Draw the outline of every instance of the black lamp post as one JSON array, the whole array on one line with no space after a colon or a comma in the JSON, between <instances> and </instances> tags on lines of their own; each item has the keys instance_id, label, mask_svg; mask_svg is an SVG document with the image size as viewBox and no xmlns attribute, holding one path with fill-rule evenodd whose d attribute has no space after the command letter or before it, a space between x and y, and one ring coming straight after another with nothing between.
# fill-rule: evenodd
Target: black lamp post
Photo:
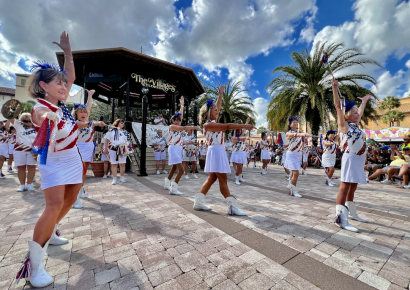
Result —
<instances>
[{"instance_id":1,"label":"black lamp post","mask_svg":"<svg viewBox=\"0 0 410 290\"><path fill-rule=\"evenodd\" d=\"M149 91L148 87L143 87L142 90L143 95L144 95L142 99L142 119L141 140L141 153L140 168L140 172L139 176L147 176L146 169L146 135L147 115L147 109L148 99L146 95Z\"/></svg>"}]
</instances>

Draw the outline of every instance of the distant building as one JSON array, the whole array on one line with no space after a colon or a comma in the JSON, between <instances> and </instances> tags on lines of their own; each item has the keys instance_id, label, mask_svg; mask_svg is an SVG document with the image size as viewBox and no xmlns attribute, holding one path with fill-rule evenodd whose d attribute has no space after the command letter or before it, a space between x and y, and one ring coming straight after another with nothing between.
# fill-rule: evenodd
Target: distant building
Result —
<instances>
[{"instance_id":1,"label":"distant building","mask_svg":"<svg viewBox=\"0 0 410 290\"><path fill-rule=\"evenodd\" d=\"M399 108L396 108L393 110L397 110L401 112L405 115L405 117L403 121L394 122L393 126L396 127L406 127L404 128L410 127L410 97L404 97L399 99L401 104ZM377 101L377 105L376 109L377 115L381 117L380 118L377 122L377 123L373 121L369 121L369 124L365 127L366 129L375 130L379 130L384 129L390 127L390 123L384 123L381 118L387 111L388 110L382 110L380 109L381 101Z\"/></svg>"},{"instance_id":2,"label":"distant building","mask_svg":"<svg viewBox=\"0 0 410 290\"><path fill-rule=\"evenodd\" d=\"M14 88L0 87L0 109L2 108L3 104L12 99L14 99L15 95L15 90ZM5 119L3 115L1 113L1 109L0 112L0 120L4 121Z\"/></svg>"}]
</instances>

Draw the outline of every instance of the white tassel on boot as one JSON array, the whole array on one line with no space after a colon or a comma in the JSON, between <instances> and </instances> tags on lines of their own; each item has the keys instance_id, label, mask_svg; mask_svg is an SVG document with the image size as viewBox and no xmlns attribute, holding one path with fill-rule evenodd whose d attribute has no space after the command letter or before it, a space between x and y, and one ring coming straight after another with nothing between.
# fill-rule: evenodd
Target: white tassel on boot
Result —
<instances>
[{"instance_id":1,"label":"white tassel on boot","mask_svg":"<svg viewBox=\"0 0 410 290\"><path fill-rule=\"evenodd\" d=\"M58 225L56 224L53 232L51 237L49 241L49 245L60 245L68 243L68 239L61 237L60 231L57 229Z\"/></svg>"},{"instance_id":2,"label":"white tassel on boot","mask_svg":"<svg viewBox=\"0 0 410 290\"><path fill-rule=\"evenodd\" d=\"M166 176L164 180L165 181L164 185L164 189L166 189L170 190L171 180L169 180Z\"/></svg>"},{"instance_id":3,"label":"white tassel on boot","mask_svg":"<svg viewBox=\"0 0 410 290\"><path fill-rule=\"evenodd\" d=\"M336 216L334 219L334 223L338 226L344 229L354 232L358 232L358 229L352 226L348 223L348 209L343 205L336 205Z\"/></svg>"},{"instance_id":4,"label":"white tassel on boot","mask_svg":"<svg viewBox=\"0 0 410 290\"><path fill-rule=\"evenodd\" d=\"M201 193L197 193L195 196L194 206L193 204L194 211L195 210L211 210L211 208L207 206L203 203L204 201L205 195Z\"/></svg>"},{"instance_id":5,"label":"white tassel on boot","mask_svg":"<svg viewBox=\"0 0 410 290\"><path fill-rule=\"evenodd\" d=\"M182 194L179 190L178 192L178 184L176 182L172 182L170 188L170 192L168 192L172 195L182 195L183 193Z\"/></svg>"},{"instance_id":6,"label":"white tassel on boot","mask_svg":"<svg viewBox=\"0 0 410 290\"><path fill-rule=\"evenodd\" d=\"M49 285L53 282L53 278L46 272L43 262L43 259L47 251L49 241L42 247L37 243L33 241L28 242L29 251L28 255L16 277L16 285L21 278L25 278L30 282L32 286L38 288L45 287Z\"/></svg>"},{"instance_id":7,"label":"white tassel on boot","mask_svg":"<svg viewBox=\"0 0 410 290\"><path fill-rule=\"evenodd\" d=\"M290 184L290 188L289 188L290 190L289 195L297 197L301 197L299 198L303 197L298 193L297 188L297 187L292 184Z\"/></svg>"},{"instance_id":8,"label":"white tassel on boot","mask_svg":"<svg viewBox=\"0 0 410 290\"><path fill-rule=\"evenodd\" d=\"M246 216L246 213L245 213L239 209L237 204L237 200L234 196L230 196L226 198L226 199L228 206L228 214L231 215Z\"/></svg>"},{"instance_id":9,"label":"white tassel on boot","mask_svg":"<svg viewBox=\"0 0 410 290\"><path fill-rule=\"evenodd\" d=\"M358 216L356 209L355 203L350 201L347 201L345 204L348 208L350 215L351 218L358 221L362 222L367 223L367 220L362 218Z\"/></svg>"}]
</instances>

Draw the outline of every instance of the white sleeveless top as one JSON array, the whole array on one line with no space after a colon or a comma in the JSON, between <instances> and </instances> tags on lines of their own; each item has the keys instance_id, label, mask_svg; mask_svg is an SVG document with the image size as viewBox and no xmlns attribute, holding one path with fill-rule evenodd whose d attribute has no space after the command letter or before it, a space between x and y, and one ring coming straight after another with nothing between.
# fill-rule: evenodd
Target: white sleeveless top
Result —
<instances>
[{"instance_id":1,"label":"white sleeveless top","mask_svg":"<svg viewBox=\"0 0 410 290\"><path fill-rule=\"evenodd\" d=\"M89 127L85 127L85 128L80 129L78 133L78 143L86 143L93 142L93 137L95 132L93 128Z\"/></svg>"},{"instance_id":2,"label":"white sleeveless top","mask_svg":"<svg viewBox=\"0 0 410 290\"><path fill-rule=\"evenodd\" d=\"M55 138L56 141L54 151L55 152L67 150L75 147L77 142L78 136L78 126L71 114L63 103L59 101L59 106L55 106L55 105L43 99L37 99L37 103L34 107L32 111L32 117L35 110L41 107L45 107L50 109L50 110L58 115L56 135ZM33 123L34 127L37 132L40 128L40 125Z\"/></svg>"},{"instance_id":3,"label":"white sleeveless top","mask_svg":"<svg viewBox=\"0 0 410 290\"><path fill-rule=\"evenodd\" d=\"M341 144L342 152L361 156L360 155L366 154L367 149L366 142L366 134L361 130L359 128L357 124L348 122L348 126L349 128L347 132L343 134L344 133L340 133Z\"/></svg>"},{"instance_id":4,"label":"white sleeveless top","mask_svg":"<svg viewBox=\"0 0 410 290\"><path fill-rule=\"evenodd\" d=\"M8 143L8 139L9 135L7 130L6 130L4 126L3 129L0 129L0 134L4 135L2 136L0 136L0 144L6 144Z\"/></svg>"},{"instance_id":5,"label":"white sleeveless top","mask_svg":"<svg viewBox=\"0 0 410 290\"><path fill-rule=\"evenodd\" d=\"M323 146L323 154L326 155L336 155L336 153L338 146L335 142L327 141L325 142L333 143L332 145L327 147L325 146Z\"/></svg>"},{"instance_id":6,"label":"white sleeveless top","mask_svg":"<svg viewBox=\"0 0 410 290\"><path fill-rule=\"evenodd\" d=\"M264 140L261 140L260 145L260 149L263 150L269 150L269 142Z\"/></svg>"},{"instance_id":7,"label":"white sleeveless top","mask_svg":"<svg viewBox=\"0 0 410 290\"><path fill-rule=\"evenodd\" d=\"M18 120L14 120L14 127L16 130L16 140L14 148L15 151L24 151L28 152L31 151L32 145L35 139L37 134L34 127L29 128L29 127L24 126L24 123Z\"/></svg>"},{"instance_id":8,"label":"white sleeveless top","mask_svg":"<svg viewBox=\"0 0 410 290\"><path fill-rule=\"evenodd\" d=\"M9 134L8 143L8 144L12 145L16 144L16 134Z\"/></svg>"},{"instance_id":9,"label":"white sleeveless top","mask_svg":"<svg viewBox=\"0 0 410 290\"><path fill-rule=\"evenodd\" d=\"M224 136L223 131L217 131L219 132L211 131L205 131L206 140L208 144L208 146L215 145L223 145L224 143ZM209 122L215 123L215 120L208 120L207 123L211 123Z\"/></svg>"},{"instance_id":10,"label":"white sleeveless top","mask_svg":"<svg viewBox=\"0 0 410 290\"><path fill-rule=\"evenodd\" d=\"M169 134L169 140L168 144L169 146L173 145L182 146L183 140L183 131L172 131L169 129L168 128Z\"/></svg>"},{"instance_id":11,"label":"white sleeveless top","mask_svg":"<svg viewBox=\"0 0 410 290\"><path fill-rule=\"evenodd\" d=\"M302 152L304 147L304 138L302 137L294 137L290 139L289 138L289 142L288 151L293 152ZM288 132L293 133L301 133L298 131L296 132L291 130Z\"/></svg>"}]
</instances>

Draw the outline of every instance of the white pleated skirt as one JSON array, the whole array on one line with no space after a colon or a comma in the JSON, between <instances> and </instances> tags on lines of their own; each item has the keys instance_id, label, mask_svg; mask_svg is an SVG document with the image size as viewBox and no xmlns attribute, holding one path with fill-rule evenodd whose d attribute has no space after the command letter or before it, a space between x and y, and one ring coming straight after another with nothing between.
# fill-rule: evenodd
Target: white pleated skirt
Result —
<instances>
[{"instance_id":1,"label":"white pleated skirt","mask_svg":"<svg viewBox=\"0 0 410 290\"><path fill-rule=\"evenodd\" d=\"M225 152L225 145L212 145L208 147L208 149L206 161L204 172L219 173L231 173L231 171L227 156Z\"/></svg>"},{"instance_id":2,"label":"white pleated skirt","mask_svg":"<svg viewBox=\"0 0 410 290\"><path fill-rule=\"evenodd\" d=\"M286 154L286 160L284 166L286 169L293 170L299 170L301 167L302 162L303 154L302 152L296 152L288 151Z\"/></svg>"},{"instance_id":3,"label":"white pleated skirt","mask_svg":"<svg viewBox=\"0 0 410 290\"><path fill-rule=\"evenodd\" d=\"M239 152L233 151L231 155L230 163L231 162L236 163L243 164L247 163L246 152Z\"/></svg>"},{"instance_id":4,"label":"white pleated skirt","mask_svg":"<svg viewBox=\"0 0 410 290\"><path fill-rule=\"evenodd\" d=\"M282 155L281 162L283 164L285 164L286 160L286 153Z\"/></svg>"},{"instance_id":5,"label":"white pleated skirt","mask_svg":"<svg viewBox=\"0 0 410 290\"><path fill-rule=\"evenodd\" d=\"M356 183L367 184L366 177L364 170L365 161L366 159L366 155L359 155L344 153L342 158L341 173L341 181L348 183Z\"/></svg>"},{"instance_id":6,"label":"white pleated skirt","mask_svg":"<svg viewBox=\"0 0 410 290\"><path fill-rule=\"evenodd\" d=\"M336 158L336 154L323 154L322 157L322 166L327 168L328 167L333 167L335 166Z\"/></svg>"},{"instance_id":7,"label":"white pleated skirt","mask_svg":"<svg viewBox=\"0 0 410 290\"><path fill-rule=\"evenodd\" d=\"M168 147L169 161L169 165L179 164L183 162L182 161L183 147L179 145L171 145Z\"/></svg>"},{"instance_id":8,"label":"white pleated skirt","mask_svg":"<svg viewBox=\"0 0 410 290\"><path fill-rule=\"evenodd\" d=\"M83 162L93 162L94 160L94 143L90 142L84 143L86 142L79 142L78 141L77 146L80 152Z\"/></svg>"},{"instance_id":9,"label":"white pleated skirt","mask_svg":"<svg viewBox=\"0 0 410 290\"><path fill-rule=\"evenodd\" d=\"M231 153L227 152L229 151L224 151L226 152L226 155L227 157L229 163L231 159Z\"/></svg>"},{"instance_id":10,"label":"white pleated skirt","mask_svg":"<svg viewBox=\"0 0 410 290\"><path fill-rule=\"evenodd\" d=\"M10 145L6 143L2 143L1 145L0 143L0 156L3 156L7 158L9 157L9 146L7 145Z\"/></svg>"},{"instance_id":11,"label":"white pleated skirt","mask_svg":"<svg viewBox=\"0 0 410 290\"><path fill-rule=\"evenodd\" d=\"M261 160L270 160L271 158L269 151L270 150L266 150L265 148L265 150L261 150Z\"/></svg>"},{"instance_id":12,"label":"white pleated skirt","mask_svg":"<svg viewBox=\"0 0 410 290\"><path fill-rule=\"evenodd\" d=\"M70 149L58 152L52 154L47 156L47 161L45 165L40 163L40 158L38 158L38 168L40 173L41 189L43 190L52 187L60 185L77 184L81 184L83 175L83 164L77 147L75 147Z\"/></svg>"}]
</instances>

